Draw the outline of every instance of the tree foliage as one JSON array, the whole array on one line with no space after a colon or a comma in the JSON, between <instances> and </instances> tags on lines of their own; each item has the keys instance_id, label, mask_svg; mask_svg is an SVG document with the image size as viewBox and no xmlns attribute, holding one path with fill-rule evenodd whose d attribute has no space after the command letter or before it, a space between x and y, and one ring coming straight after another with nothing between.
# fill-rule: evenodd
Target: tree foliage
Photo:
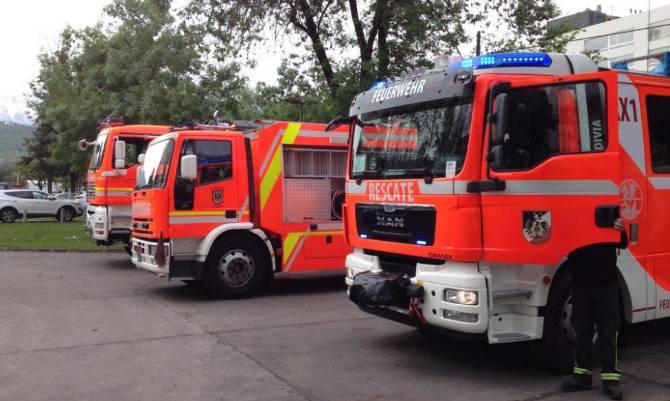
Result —
<instances>
[{"instance_id":1,"label":"tree foliage","mask_svg":"<svg viewBox=\"0 0 670 401\"><path fill-rule=\"evenodd\" d=\"M239 65L208 62L206 49L201 46L203 38L198 29L177 23L171 14L168 0L115 0L105 8L105 19L94 26L79 30L68 28L63 31L56 49L40 55L40 73L32 85L32 98L30 105L37 118L38 128L28 145L29 149L49 138L54 138L49 147L48 164L51 171L69 181L72 188L83 176L88 155L77 150L77 141L83 138L90 140L96 136L96 120L110 114L123 114L129 122L167 124L206 119L216 109L230 109L234 115L238 103L234 95L247 85L239 73ZM44 159L44 155L30 151L30 163Z\"/></svg>"},{"instance_id":2,"label":"tree foliage","mask_svg":"<svg viewBox=\"0 0 670 401\"><path fill-rule=\"evenodd\" d=\"M491 43L487 48L493 50L502 50L520 45L553 48L561 38L557 33L549 35L544 30L544 22L559 15L554 0L437 0L415 1L393 0L191 0L185 14L202 25L232 56L238 56L258 42L268 40L268 36L291 38L304 53L290 56L303 67L298 70L319 94L322 86L326 86L330 99L320 99L333 104L332 109L342 112L347 106L353 94L368 87L377 76L396 76L408 69L431 66L434 56L459 52L459 46L469 39L465 29L465 24L480 24L483 30L488 30ZM510 36L498 37L505 30L512 32ZM314 66L320 74L314 75Z\"/></svg>"}]
</instances>

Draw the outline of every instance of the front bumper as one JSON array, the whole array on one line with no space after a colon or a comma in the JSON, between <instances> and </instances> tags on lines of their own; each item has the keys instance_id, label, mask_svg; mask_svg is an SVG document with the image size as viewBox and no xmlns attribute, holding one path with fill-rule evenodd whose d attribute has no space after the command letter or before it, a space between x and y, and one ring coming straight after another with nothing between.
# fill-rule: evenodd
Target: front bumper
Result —
<instances>
[{"instance_id":1,"label":"front bumper","mask_svg":"<svg viewBox=\"0 0 670 401\"><path fill-rule=\"evenodd\" d=\"M170 270L171 248L169 241L163 244L164 247L165 261L161 266L156 262L156 250L158 245L157 241L149 241L133 237L130 243L131 247L131 261L137 268L149 271L161 277L168 277Z\"/></svg>"},{"instance_id":2,"label":"front bumper","mask_svg":"<svg viewBox=\"0 0 670 401\"><path fill-rule=\"evenodd\" d=\"M130 206L111 206L89 205L86 210L86 225L87 231L92 238L98 241L108 243L118 240L128 242L131 232L131 210Z\"/></svg>"},{"instance_id":3,"label":"front bumper","mask_svg":"<svg viewBox=\"0 0 670 401\"><path fill-rule=\"evenodd\" d=\"M488 304L488 293L485 276L480 273L476 263L461 263L447 262L442 265L431 265L416 263L416 276L410 278L412 283L423 287L423 294L419 307L427 324L438 328L461 333L478 334L487 332L489 315ZM355 275L365 271L381 271L381 266L377 256L367 255L357 250L347 256L345 264L347 270L346 283L351 286ZM478 305L466 305L449 302L444 298L447 289L465 290L476 291L478 295ZM410 316L409 304L406 309L395 307L368 305L378 310L376 315L395 315L394 320L409 324L414 318ZM463 317L467 317L467 321L456 320Z\"/></svg>"}]
</instances>

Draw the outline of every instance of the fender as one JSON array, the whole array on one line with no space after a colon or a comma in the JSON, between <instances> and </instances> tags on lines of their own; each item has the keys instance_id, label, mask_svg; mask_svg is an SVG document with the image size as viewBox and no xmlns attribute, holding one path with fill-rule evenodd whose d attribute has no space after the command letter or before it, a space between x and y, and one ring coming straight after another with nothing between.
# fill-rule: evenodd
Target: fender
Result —
<instances>
[{"instance_id":1,"label":"fender","mask_svg":"<svg viewBox=\"0 0 670 401\"><path fill-rule=\"evenodd\" d=\"M216 227L205 237L201 243L197 253L199 256L199 261L204 262L211 249L212 246L217 239L229 231L247 231L261 239L266 246L272 263L272 271L275 271L276 263L275 252L267 236L264 231L258 228L254 228L254 225L250 222L240 222L238 223L226 223Z\"/></svg>"}]
</instances>

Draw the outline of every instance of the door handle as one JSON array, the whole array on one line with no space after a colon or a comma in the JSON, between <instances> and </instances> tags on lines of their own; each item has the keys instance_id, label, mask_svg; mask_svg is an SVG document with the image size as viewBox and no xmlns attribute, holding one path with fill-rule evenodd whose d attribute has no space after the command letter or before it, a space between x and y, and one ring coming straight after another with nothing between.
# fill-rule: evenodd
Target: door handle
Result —
<instances>
[{"instance_id":1,"label":"door handle","mask_svg":"<svg viewBox=\"0 0 670 401\"><path fill-rule=\"evenodd\" d=\"M318 224L310 224L309 227L310 230L317 230L318 228Z\"/></svg>"}]
</instances>

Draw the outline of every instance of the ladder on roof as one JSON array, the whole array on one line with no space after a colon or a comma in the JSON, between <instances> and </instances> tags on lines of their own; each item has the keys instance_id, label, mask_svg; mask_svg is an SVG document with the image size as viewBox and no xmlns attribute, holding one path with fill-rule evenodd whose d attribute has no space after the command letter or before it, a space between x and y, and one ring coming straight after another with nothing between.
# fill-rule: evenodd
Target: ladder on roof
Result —
<instances>
[{"instance_id":1,"label":"ladder on roof","mask_svg":"<svg viewBox=\"0 0 670 401\"><path fill-rule=\"evenodd\" d=\"M612 69L623 71L640 72L666 76L670 76L670 52L661 52L652 54L644 56L636 57L619 61L612 64ZM651 71L636 71L629 69L629 63L645 60L649 60L650 59L655 59L659 61L659 64L654 67Z\"/></svg>"}]
</instances>

